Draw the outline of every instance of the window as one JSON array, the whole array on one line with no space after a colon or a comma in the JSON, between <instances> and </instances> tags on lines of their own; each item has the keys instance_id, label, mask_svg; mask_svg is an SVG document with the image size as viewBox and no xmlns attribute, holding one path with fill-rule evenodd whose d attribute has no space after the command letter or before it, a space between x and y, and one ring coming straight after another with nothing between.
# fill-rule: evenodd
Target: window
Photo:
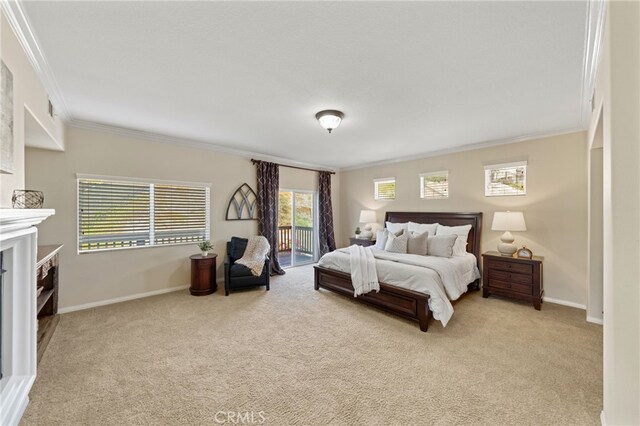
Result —
<instances>
[{"instance_id":1,"label":"window","mask_svg":"<svg viewBox=\"0 0 640 426\"><path fill-rule=\"evenodd\" d=\"M448 198L448 171L441 171L437 172L424 173L420 175L420 197L424 199L437 199Z\"/></svg>"},{"instance_id":2,"label":"window","mask_svg":"<svg viewBox=\"0 0 640 426\"><path fill-rule=\"evenodd\" d=\"M395 176L390 178L374 179L374 198L377 200L384 200L395 199L396 191L396 187Z\"/></svg>"},{"instance_id":3,"label":"window","mask_svg":"<svg viewBox=\"0 0 640 426\"><path fill-rule=\"evenodd\" d=\"M501 196L526 195L526 175L527 161L521 162L491 165L485 166L485 196Z\"/></svg>"},{"instance_id":4,"label":"window","mask_svg":"<svg viewBox=\"0 0 640 426\"><path fill-rule=\"evenodd\" d=\"M210 239L210 190L207 184L180 182L144 181L125 178L97 177L78 174L78 251L82 252L175 244L194 243Z\"/></svg>"}]
</instances>

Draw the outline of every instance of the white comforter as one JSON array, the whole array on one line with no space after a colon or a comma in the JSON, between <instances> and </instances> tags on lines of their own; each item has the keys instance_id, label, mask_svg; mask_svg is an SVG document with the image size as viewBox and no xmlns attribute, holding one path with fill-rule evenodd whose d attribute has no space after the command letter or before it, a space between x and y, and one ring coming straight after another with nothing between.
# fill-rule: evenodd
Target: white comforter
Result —
<instances>
[{"instance_id":1,"label":"white comforter","mask_svg":"<svg viewBox=\"0 0 640 426\"><path fill-rule=\"evenodd\" d=\"M465 256L447 258L406 254L399 254L373 249L373 254L376 260L376 270L379 281L391 285L424 293L430 296L429 307L433 314L434 318L446 326L454 311L449 300L456 300L467 291L467 285L480 277L475 256L469 253ZM350 261L349 248L344 248L324 255L319 262L320 266L344 272L350 273Z\"/></svg>"}]
</instances>

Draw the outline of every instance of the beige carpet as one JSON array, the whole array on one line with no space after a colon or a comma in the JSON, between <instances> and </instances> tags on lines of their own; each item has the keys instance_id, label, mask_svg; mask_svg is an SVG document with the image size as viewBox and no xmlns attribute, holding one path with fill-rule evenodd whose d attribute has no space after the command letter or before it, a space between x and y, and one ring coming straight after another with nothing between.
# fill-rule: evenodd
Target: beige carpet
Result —
<instances>
[{"instance_id":1,"label":"beige carpet","mask_svg":"<svg viewBox=\"0 0 640 426\"><path fill-rule=\"evenodd\" d=\"M196 298L184 291L63 315L39 369L23 425L218 424L229 412L254 413L254 424L283 425L361 424L365 425L454 424L555 424L598 424L602 401L602 327L586 323L584 311L546 303L539 313L529 305L498 298L482 299L479 291L466 296L454 306L456 313L446 329L434 321L426 334L419 331L417 325L363 306L328 291L313 291L311 266L289 270L286 276L273 278L271 291L256 290L234 293L225 298L220 290L214 295Z\"/></svg>"}]
</instances>

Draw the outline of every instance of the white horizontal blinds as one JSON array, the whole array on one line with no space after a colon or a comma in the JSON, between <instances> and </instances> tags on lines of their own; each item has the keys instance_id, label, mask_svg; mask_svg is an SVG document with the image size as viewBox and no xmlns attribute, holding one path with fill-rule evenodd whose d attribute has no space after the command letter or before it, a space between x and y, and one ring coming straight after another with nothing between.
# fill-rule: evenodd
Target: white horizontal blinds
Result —
<instances>
[{"instance_id":1,"label":"white horizontal blinds","mask_svg":"<svg viewBox=\"0 0 640 426\"><path fill-rule=\"evenodd\" d=\"M440 171L438 172L434 172L424 173L420 175L420 196L424 199L437 199L448 198L449 193L448 182L448 171Z\"/></svg>"},{"instance_id":2,"label":"white horizontal blinds","mask_svg":"<svg viewBox=\"0 0 640 426\"><path fill-rule=\"evenodd\" d=\"M501 196L526 195L526 179L527 161L498 164L485 166L485 196Z\"/></svg>"},{"instance_id":3,"label":"white horizontal blinds","mask_svg":"<svg viewBox=\"0 0 640 426\"><path fill-rule=\"evenodd\" d=\"M199 242L208 239L207 225L208 211L208 194L209 188L188 186L154 184L154 244L170 244L190 242Z\"/></svg>"},{"instance_id":4,"label":"white horizontal blinds","mask_svg":"<svg viewBox=\"0 0 640 426\"><path fill-rule=\"evenodd\" d=\"M395 199L396 195L396 183L395 178L390 178L374 179L374 197L376 200Z\"/></svg>"},{"instance_id":5,"label":"white horizontal blinds","mask_svg":"<svg viewBox=\"0 0 640 426\"><path fill-rule=\"evenodd\" d=\"M119 248L148 245L150 241L150 190L149 185L130 182L120 182L86 179L79 179L78 183L79 251Z\"/></svg>"}]
</instances>

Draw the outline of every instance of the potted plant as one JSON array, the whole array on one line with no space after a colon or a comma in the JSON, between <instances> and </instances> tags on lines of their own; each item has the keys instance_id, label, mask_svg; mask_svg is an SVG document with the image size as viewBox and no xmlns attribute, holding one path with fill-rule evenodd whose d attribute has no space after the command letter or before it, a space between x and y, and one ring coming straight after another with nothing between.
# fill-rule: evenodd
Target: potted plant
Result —
<instances>
[{"instance_id":1,"label":"potted plant","mask_svg":"<svg viewBox=\"0 0 640 426\"><path fill-rule=\"evenodd\" d=\"M361 231L359 227L356 227L355 232L355 237L358 238L359 238L359 237L361 233Z\"/></svg>"},{"instance_id":2,"label":"potted plant","mask_svg":"<svg viewBox=\"0 0 640 426\"><path fill-rule=\"evenodd\" d=\"M210 242L211 241L206 240L198 244L198 246L201 251L202 256L205 257L209 254L208 253L213 247Z\"/></svg>"}]
</instances>

